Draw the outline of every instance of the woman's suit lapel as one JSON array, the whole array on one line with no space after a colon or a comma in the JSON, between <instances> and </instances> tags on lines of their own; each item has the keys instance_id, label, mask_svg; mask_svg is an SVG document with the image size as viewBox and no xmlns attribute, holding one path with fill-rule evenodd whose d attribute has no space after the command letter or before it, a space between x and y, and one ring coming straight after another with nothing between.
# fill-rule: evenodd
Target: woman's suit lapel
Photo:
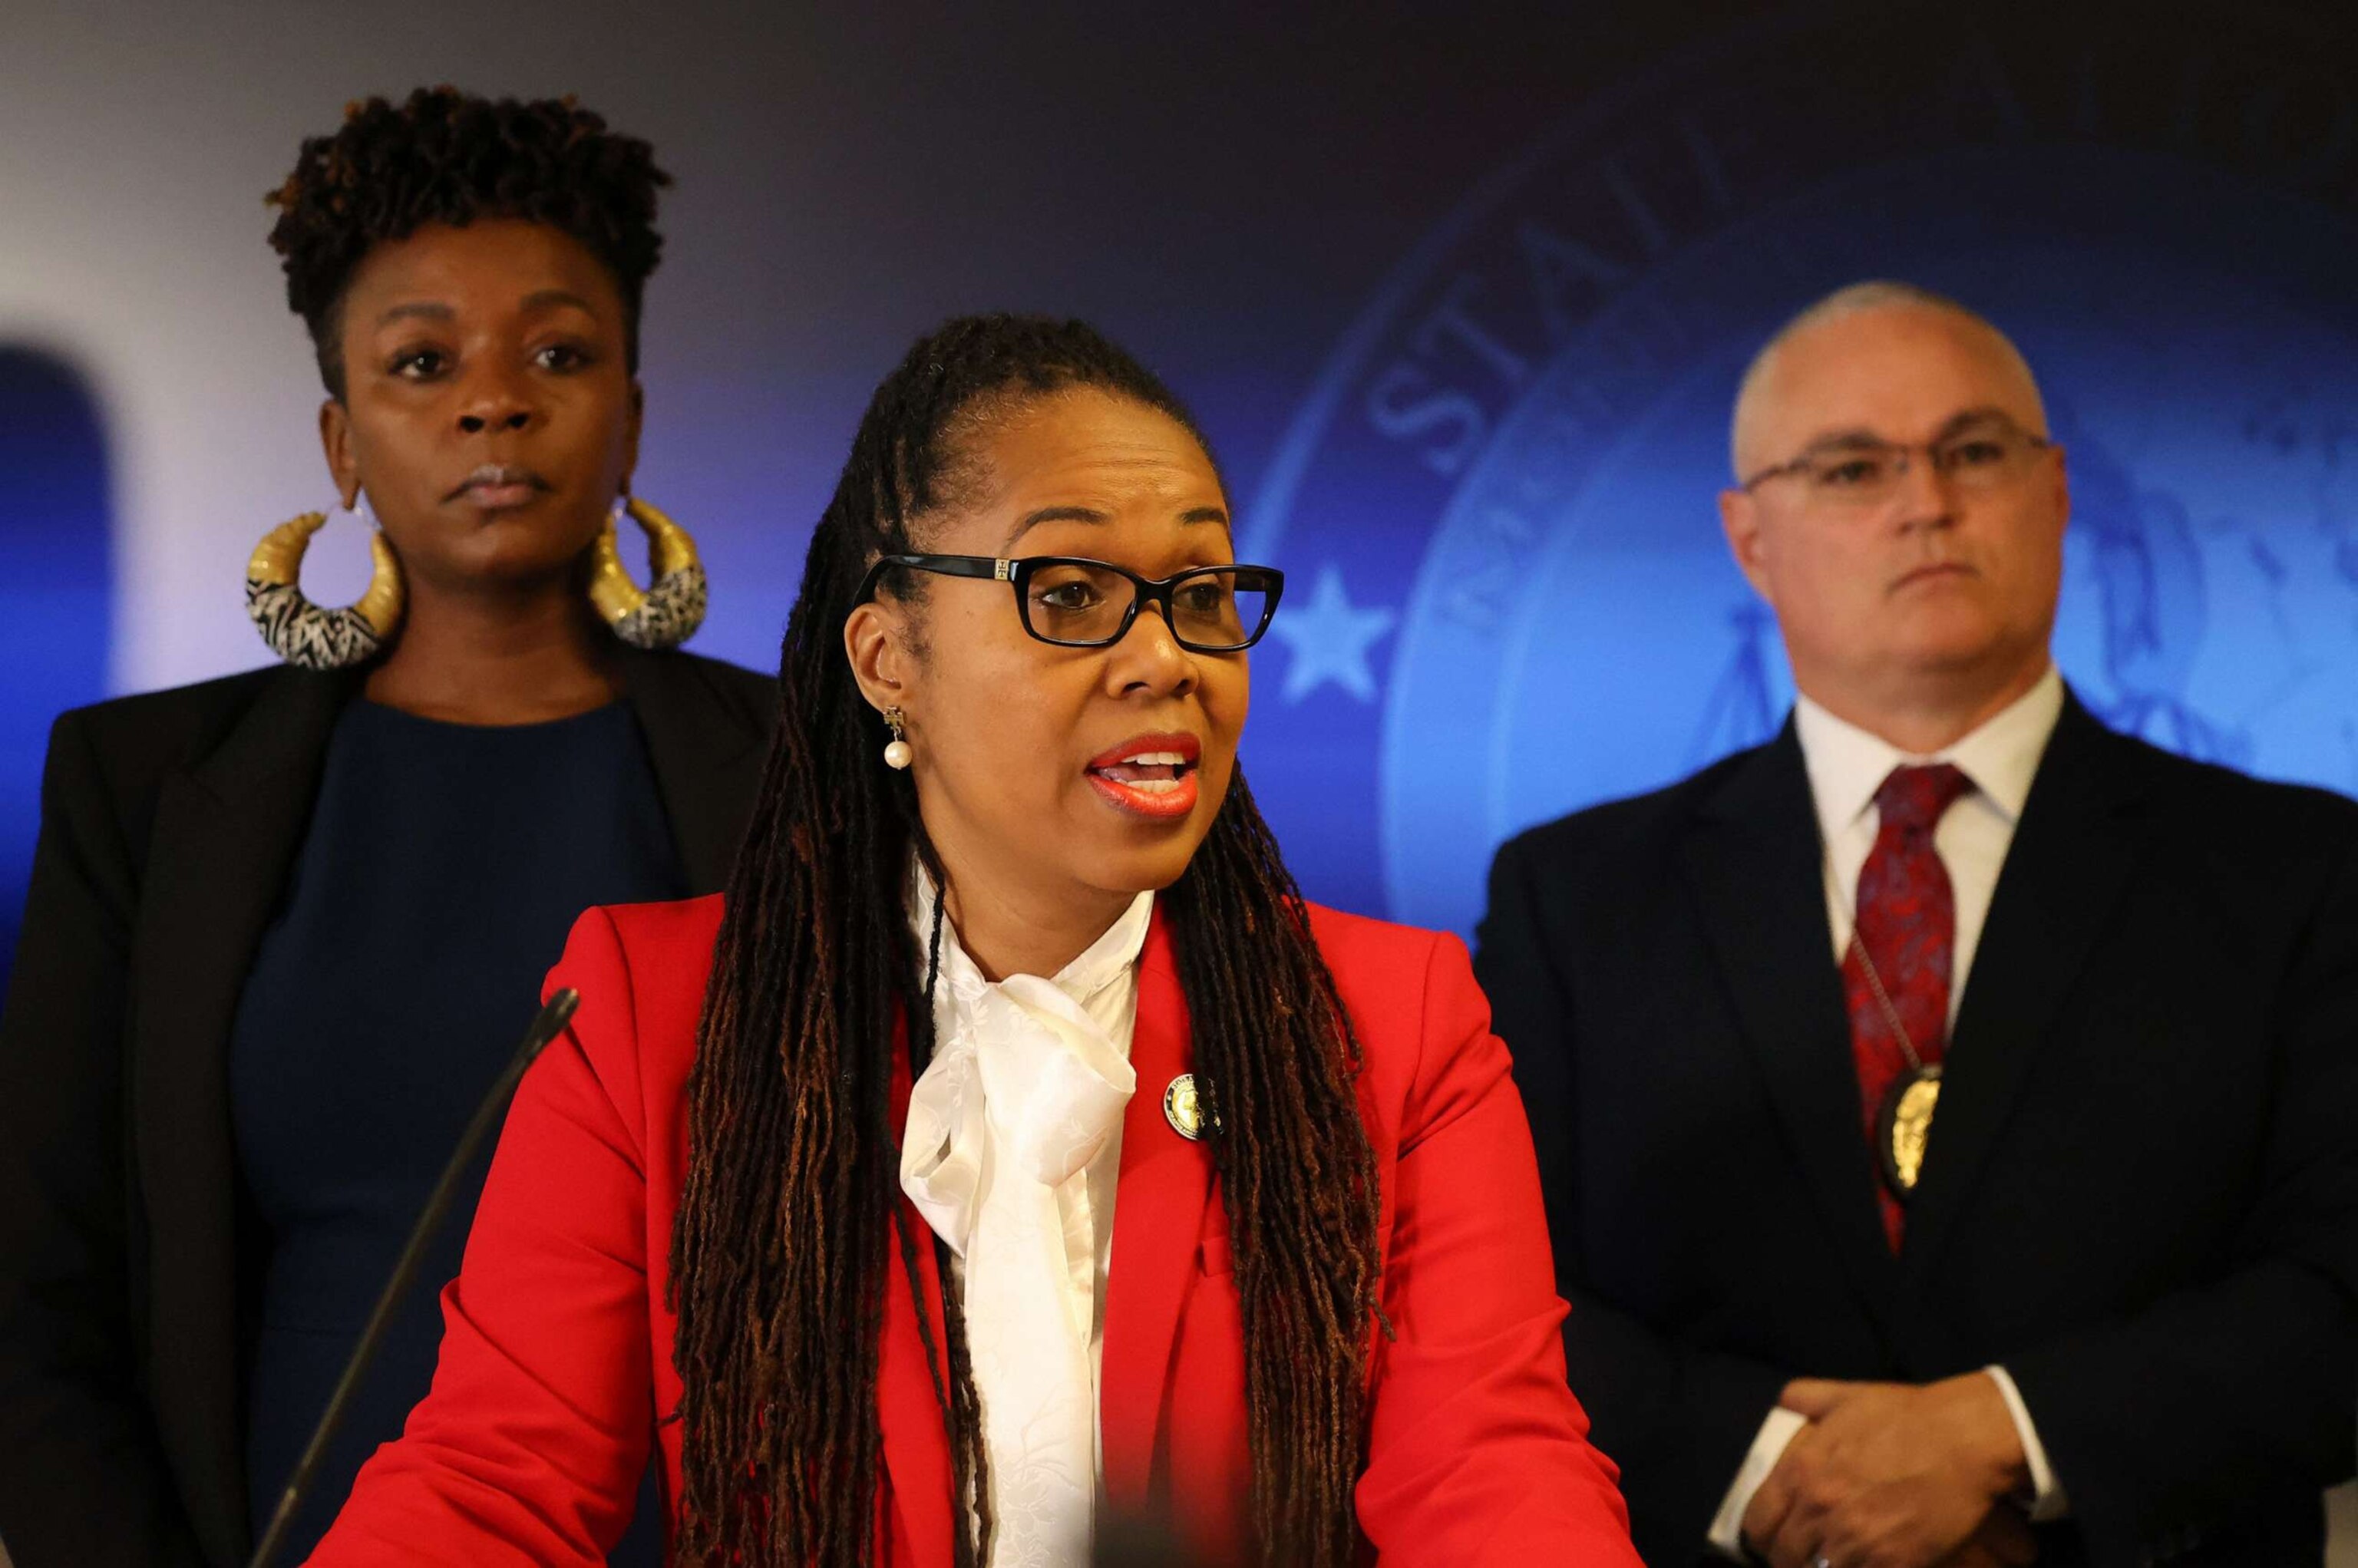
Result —
<instances>
[{"instance_id":1,"label":"woman's suit lapel","mask_svg":"<svg viewBox=\"0 0 2358 1568\"><path fill-rule=\"evenodd\" d=\"M1139 1086L1125 1111L1099 1397L1106 1491L1114 1509L1130 1514L1149 1506L1155 1450L1182 1307L1192 1280L1214 1172L1208 1143L1181 1138L1163 1113L1169 1082L1191 1066L1189 1026L1167 923L1159 904L1141 957L1131 1057ZM882 1444L905 1560L928 1565L951 1562L951 1465L939 1400L938 1362L930 1362L915 1314L922 1302L936 1348L943 1344L933 1232L905 1198L899 1213L916 1246L917 1286L914 1297L893 1239L878 1381ZM898 1137L911 1087L904 1064L896 1067L892 1119Z\"/></svg>"},{"instance_id":2,"label":"woman's suit lapel","mask_svg":"<svg viewBox=\"0 0 2358 1568\"><path fill-rule=\"evenodd\" d=\"M131 957L128 1020L130 1148L140 1232L133 1238L134 1269L145 1264L147 1359L160 1434L203 1549L214 1562L243 1562L250 1549L239 1412L237 1182L226 1061L235 1011L262 937L284 890L316 801L326 749L339 714L360 694L362 672L276 669L217 747L161 783ZM721 887L758 781L764 734L760 719L719 692L711 668L686 656L621 650L617 669L644 737L687 881L698 892Z\"/></svg>"},{"instance_id":3,"label":"woman's suit lapel","mask_svg":"<svg viewBox=\"0 0 2358 1568\"><path fill-rule=\"evenodd\" d=\"M1141 962L1131 1057L1138 1086L1125 1111L1106 1312L1099 1404L1106 1495L1117 1512L1136 1513L1150 1509L1154 1455L1183 1303L1194 1277L1205 1213L1212 1193L1214 1168L1210 1142L1181 1137L1163 1112L1164 1095L1174 1077L1192 1070L1191 1032L1167 917L1159 901Z\"/></svg>"},{"instance_id":4,"label":"woman's suit lapel","mask_svg":"<svg viewBox=\"0 0 2358 1568\"><path fill-rule=\"evenodd\" d=\"M720 676L741 675L683 654L651 654L624 646L615 650L621 682L645 743L674 841L691 893L699 894L723 890L760 783L771 714L748 712L720 687Z\"/></svg>"},{"instance_id":5,"label":"woman's suit lapel","mask_svg":"<svg viewBox=\"0 0 2358 1568\"><path fill-rule=\"evenodd\" d=\"M358 684L352 676L278 670L221 743L191 767L167 776L160 786L141 903L132 941L127 1023L130 1146L137 1213L145 1227L133 1242L135 1268L145 1254L149 1373L160 1434L202 1547L214 1562L243 1561L249 1550L245 1479L239 1437L237 1187L227 1083L227 1046L243 985L308 823L330 732Z\"/></svg>"},{"instance_id":6,"label":"woman's suit lapel","mask_svg":"<svg viewBox=\"0 0 2358 1568\"><path fill-rule=\"evenodd\" d=\"M946 1565L952 1562L952 1467L943 1412L947 1379L941 1282L934 1232L912 1202L903 1196L896 1204L897 1234L887 1238L887 1285L877 1373L880 1434L892 1496L890 1525L900 1549L879 1562ZM913 1086L905 1035L895 1032L890 1115L896 1146L903 1131ZM905 1257L912 1254L916 1267L914 1289Z\"/></svg>"}]
</instances>

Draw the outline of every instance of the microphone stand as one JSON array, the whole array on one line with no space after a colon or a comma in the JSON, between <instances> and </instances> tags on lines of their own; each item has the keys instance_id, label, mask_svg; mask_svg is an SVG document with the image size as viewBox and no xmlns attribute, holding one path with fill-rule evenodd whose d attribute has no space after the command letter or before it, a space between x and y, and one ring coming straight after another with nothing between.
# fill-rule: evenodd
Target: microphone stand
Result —
<instances>
[{"instance_id":1,"label":"microphone stand","mask_svg":"<svg viewBox=\"0 0 2358 1568\"><path fill-rule=\"evenodd\" d=\"M247 1566L266 1568L285 1543L298 1508L388 1328L396 1306L413 1283L427 1246L453 1202L460 1177L530 1065L567 1025L579 1003L579 992L569 988L557 991L539 1011L509 1064L480 1103L411 1230L406 1242Z\"/></svg>"}]
</instances>

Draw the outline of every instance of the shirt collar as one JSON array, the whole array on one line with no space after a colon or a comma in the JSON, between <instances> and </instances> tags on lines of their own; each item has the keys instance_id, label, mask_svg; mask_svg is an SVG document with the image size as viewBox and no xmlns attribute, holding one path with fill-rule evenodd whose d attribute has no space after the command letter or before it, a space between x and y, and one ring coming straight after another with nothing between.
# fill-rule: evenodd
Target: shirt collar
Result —
<instances>
[{"instance_id":1,"label":"shirt collar","mask_svg":"<svg viewBox=\"0 0 2358 1568\"><path fill-rule=\"evenodd\" d=\"M1805 695L1796 697L1795 723L1823 834L1829 842L1866 811L1889 772L1901 765L1948 762L1959 768L2009 824L2019 818L2043 752L2061 714L2065 687L2052 665L2028 691L1954 743L1930 757L1907 753L1877 735L1834 716Z\"/></svg>"},{"instance_id":2,"label":"shirt collar","mask_svg":"<svg viewBox=\"0 0 2358 1568\"><path fill-rule=\"evenodd\" d=\"M1141 955L1151 922L1155 894L1149 890L1141 892L1124 912L1089 946L1062 968L1050 980L1077 1005L1084 1006L1129 971ZM952 995L970 1000L990 985L963 948L954 924L944 919L941 931L940 978ZM906 902L921 966L931 939L936 889L924 865L913 856L910 885Z\"/></svg>"}]
</instances>

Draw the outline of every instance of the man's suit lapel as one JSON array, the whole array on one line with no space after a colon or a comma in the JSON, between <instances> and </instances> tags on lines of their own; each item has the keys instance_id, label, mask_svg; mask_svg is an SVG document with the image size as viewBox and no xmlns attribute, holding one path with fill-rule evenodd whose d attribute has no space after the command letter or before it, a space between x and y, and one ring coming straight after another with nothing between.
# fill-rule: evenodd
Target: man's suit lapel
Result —
<instances>
[{"instance_id":1,"label":"man's suit lapel","mask_svg":"<svg viewBox=\"0 0 2358 1568\"><path fill-rule=\"evenodd\" d=\"M1856 1288L1877 1322L1888 1323L1898 1275L1880 1226L1871 1155L1861 1135L1855 1071L1849 1050L1850 1029L1826 915L1821 839L1798 740L1790 721L1775 741L1736 763L1721 788L1704 802L1684 844L1683 866L1714 954L1793 1154Z\"/></svg>"},{"instance_id":2,"label":"man's suit lapel","mask_svg":"<svg viewBox=\"0 0 2358 1568\"><path fill-rule=\"evenodd\" d=\"M167 777L160 790L131 967L130 1063L132 1149L147 1236L149 1334L159 1425L202 1545L215 1561L243 1560L249 1548L241 1444L238 1438L236 1177L228 1099L227 1049L243 981L308 823L329 734L357 684L347 675L280 670L220 745L191 770Z\"/></svg>"},{"instance_id":3,"label":"man's suit lapel","mask_svg":"<svg viewBox=\"0 0 2358 1568\"><path fill-rule=\"evenodd\" d=\"M1195 1273L1202 1227L1213 1187L1214 1165L1209 1141L1189 1141L1175 1131L1163 1110L1165 1093L1173 1078L1192 1069L1191 1035L1168 923L1159 901L1141 963L1131 1058L1138 1084L1124 1115L1104 1337L1099 1403L1105 1482L1109 1499L1120 1511L1147 1509L1155 1448L1183 1303Z\"/></svg>"},{"instance_id":4,"label":"man's suit lapel","mask_svg":"<svg viewBox=\"0 0 2358 1568\"><path fill-rule=\"evenodd\" d=\"M1922 1181L1909 1209L1904 1260L1909 1278L1921 1281L1955 1224L2028 1073L2102 930L2115 909L2144 842L2136 827L2138 788L2134 774L2116 766L2123 744L2069 697L2017 826L1972 965L1944 1065L1941 1097L1925 1158Z\"/></svg>"},{"instance_id":5,"label":"man's suit lapel","mask_svg":"<svg viewBox=\"0 0 2358 1568\"><path fill-rule=\"evenodd\" d=\"M699 894L723 889L760 782L767 736L757 721L715 695L704 666L682 654L652 654L620 646L617 654L622 683L647 746L659 793L690 891Z\"/></svg>"}]
</instances>

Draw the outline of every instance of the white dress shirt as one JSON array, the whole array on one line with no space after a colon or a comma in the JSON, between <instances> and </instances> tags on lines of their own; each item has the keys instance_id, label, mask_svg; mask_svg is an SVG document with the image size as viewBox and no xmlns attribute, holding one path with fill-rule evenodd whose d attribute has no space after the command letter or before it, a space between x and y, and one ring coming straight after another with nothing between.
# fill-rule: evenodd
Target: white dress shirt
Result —
<instances>
[{"instance_id":1,"label":"white dress shirt","mask_svg":"<svg viewBox=\"0 0 2358 1568\"><path fill-rule=\"evenodd\" d=\"M995 1526L992 1568L1086 1568L1102 1466L1098 1397L1122 1115L1137 1082L1129 1059L1135 1018L1137 966L1151 920L1153 894L1143 892L1100 937L1050 980L1019 974L989 982L944 922L934 1004L936 1051L912 1093L903 1147L901 1185L953 1254L989 1465ZM921 869L913 874L909 905L921 955L931 935L936 890Z\"/></svg>"},{"instance_id":2,"label":"white dress shirt","mask_svg":"<svg viewBox=\"0 0 2358 1568\"><path fill-rule=\"evenodd\" d=\"M1949 875L1953 894L1954 924L1949 1019L1953 1025L2003 864L2039 764L2061 712L2065 690L2052 666L2029 691L1947 749L1932 756L1914 756L1830 713L1805 696L1796 698L1795 723L1825 849L1824 884L1835 964L1841 964L1854 932L1857 884L1880 825L1874 796L1893 768L1945 762L1958 767L1975 786L1948 809L1934 828L1934 848ZM1741 1526L1753 1497L1806 1421L1781 1408L1770 1411L1714 1517L1708 1538L1722 1553L1742 1559ZM2009 1409L2034 1485L2031 1517L2040 1521L2061 1517L2068 1506L2017 1388L2004 1368L1986 1368Z\"/></svg>"}]
</instances>

